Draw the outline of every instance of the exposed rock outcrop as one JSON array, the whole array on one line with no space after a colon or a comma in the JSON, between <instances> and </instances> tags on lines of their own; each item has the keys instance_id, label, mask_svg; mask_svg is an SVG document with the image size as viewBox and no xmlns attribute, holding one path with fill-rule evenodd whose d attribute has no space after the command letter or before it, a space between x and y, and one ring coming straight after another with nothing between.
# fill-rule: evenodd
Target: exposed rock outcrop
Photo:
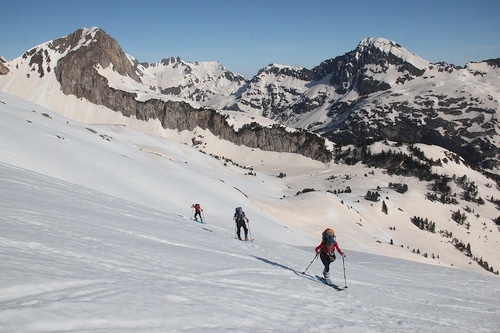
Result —
<instances>
[{"instance_id":1,"label":"exposed rock outcrop","mask_svg":"<svg viewBox=\"0 0 500 333\"><path fill-rule=\"evenodd\" d=\"M4 75L8 73L9 73L9 69L4 65L0 62L0 75Z\"/></svg>"},{"instance_id":2,"label":"exposed rock outcrop","mask_svg":"<svg viewBox=\"0 0 500 333\"><path fill-rule=\"evenodd\" d=\"M107 68L111 63L117 72L139 81L129 61L115 40L98 28L93 37L86 36L87 39L92 38L85 46L76 47L75 41L81 40L83 31L79 30L65 39L54 40L55 47L59 49L71 48L67 55L58 60L55 71L56 78L60 83L64 94L72 94L80 98L84 98L95 104L102 105L128 116L133 116L140 120L159 119L164 128L183 130L192 130L198 127L211 131L214 135L239 145L266 150L281 152L297 153L326 163L331 160L331 152L326 149L325 139L315 134L304 131L287 132L281 127L268 128L256 125L252 126L245 126L237 131L227 123L226 118L215 110L202 108L196 109L184 102L162 101L158 99L151 99L145 102L136 100L136 94L115 89L109 87L108 80L97 72L96 65Z\"/></svg>"}]
</instances>

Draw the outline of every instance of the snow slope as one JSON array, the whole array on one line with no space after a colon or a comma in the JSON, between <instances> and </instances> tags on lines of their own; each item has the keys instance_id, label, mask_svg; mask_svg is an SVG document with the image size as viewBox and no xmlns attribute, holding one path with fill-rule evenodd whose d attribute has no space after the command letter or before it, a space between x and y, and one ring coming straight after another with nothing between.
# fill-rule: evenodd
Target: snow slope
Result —
<instances>
[{"instance_id":1,"label":"snow slope","mask_svg":"<svg viewBox=\"0 0 500 333\"><path fill-rule=\"evenodd\" d=\"M139 132L122 125L87 125L67 119L51 111L2 93L0 97L0 247L0 331L5 332L167 332L325 332L333 330L344 332L441 332L455 330L470 332L496 332L500 310L500 279L492 275L451 268L443 263L425 264L381 255L384 251L395 255L404 250L365 239L377 226L361 221L365 226L354 231L348 216L359 219L361 206L346 195L344 205L333 195L321 192L292 195L304 184L320 185L317 180L335 172L307 159L297 158L293 168L280 165L277 160L294 162L294 155L243 150L256 175L248 175L249 170L200 152L184 144ZM332 264L332 279L343 290L337 291L318 282L314 276L322 271L322 264L314 258L314 248L319 241L318 231L333 224L341 247L347 253L344 266L340 258ZM253 243L234 240L233 209L242 205L249 218ZM207 224L199 224L189 219L193 202L202 203ZM207 138L207 151L230 145ZM281 169L287 172L286 179L275 177ZM430 259L410 255L413 259L431 263ZM442 253L443 258L454 254Z\"/></svg>"}]
</instances>

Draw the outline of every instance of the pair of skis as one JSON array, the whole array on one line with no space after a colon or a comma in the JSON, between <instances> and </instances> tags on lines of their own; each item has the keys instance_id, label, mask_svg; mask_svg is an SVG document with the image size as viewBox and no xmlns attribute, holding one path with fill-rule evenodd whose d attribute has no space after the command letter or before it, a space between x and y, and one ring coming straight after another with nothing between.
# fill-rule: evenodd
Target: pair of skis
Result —
<instances>
[{"instance_id":1,"label":"pair of skis","mask_svg":"<svg viewBox=\"0 0 500 333\"><path fill-rule=\"evenodd\" d=\"M205 220L200 220L193 218L191 218L191 220L201 224L207 224L203 221Z\"/></svg>"},{"instance_id":2,"label":"pair of skis","mask_svg":"<svg viewBox=\"0 0 500 333\"><path fill-rule=\"evenodd\" d=\"M340 287L332 282L330 281L325 280L325 278L321 276L317 275L316 274L316 278L323 283L328 286L329 286L338 291L341 291L348 287L347 286L344 288Z\"/></svg>"},{"instance_id":3,"label":"pair of skis","mask_svg":"<svg viewBox=\"0 0 500 333\"><path fill-rule=\"evenodd\" d=\"M338 286L334 284L330 281L326 281L324 277L317 275L316 274L316 279L325 284L333 288L338 291L342 290L347 289L347 283L346 279L345 266L344 256L343 254L342 259L344 275L345 287L343 288ZM312 277L311 276L306 274L306 272L310 266L311 266L315 259L319 258L319 252L317 252L315 256L311 261L304 271L302 273L303 275L307 275L308 277Z\"/></svg>"},{"instance_id":4,"label":"pair of skis","mask_svg":"<svg viewBox=\"0 0 500 333\"><path fill-rule=\"evenodd\" d=\"M250 242L252 242L256 239L252 238L246 239L241 238L243 239L238 239L237 237L235 238L241 241Z\"/></svg>"}]
</instances>

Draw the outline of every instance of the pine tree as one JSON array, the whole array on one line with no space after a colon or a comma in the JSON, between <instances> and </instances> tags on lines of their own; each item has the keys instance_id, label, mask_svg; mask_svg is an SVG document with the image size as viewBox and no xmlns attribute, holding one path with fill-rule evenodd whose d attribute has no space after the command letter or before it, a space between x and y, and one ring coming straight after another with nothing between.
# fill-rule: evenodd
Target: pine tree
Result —
<instances>
[{"instance_id":1,"label":"pine tree","mask_svg":"<svg viewBox=\"0 0 500 333\"><path fill-rule=\"evenodd\" d=\"M383 200L382 203L382 212L386 214L388 214L388 208L385 202L385 200Z\"/></svg>"}]
</instances>

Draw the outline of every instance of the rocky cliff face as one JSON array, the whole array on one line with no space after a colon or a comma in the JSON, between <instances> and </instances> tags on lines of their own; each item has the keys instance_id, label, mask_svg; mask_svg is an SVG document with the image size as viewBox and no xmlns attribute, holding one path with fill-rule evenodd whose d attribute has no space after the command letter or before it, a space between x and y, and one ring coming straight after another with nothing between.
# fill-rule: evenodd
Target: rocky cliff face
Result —
<instances>
[{"instance_id":1,"label":"rocky cliff face","mask_svg":"<svg viewBox=\"0 0 500 333\"><path fill-rule=\"evenodd\" d=\"M63 50L71 49L65 56L58 60L55 69L55 74L65 94L71 94L80 98L84 98L95 104L102 105L122 113L126 116L133 116L140 120L159 119L164 128L183 130L192 130L197 126L203 129L207 129L215 135L234 143L261 149L282 152L298 153L320 161L326 162L331 159L331 153L326 148L324 139L312 133L301 131L290 133L280 127L270 128L259 126L245 127L237 131L227 123L226 119L223 115L212 109L204 108L196 109L184 102L163 101L159 99L151 99L147 101L138 101L135 93L115 89L110 87L107 78L99 74L97 67L106 68L110 65L121 75L130 77L136 81L141 82L132 65L115 40L99 28L95 33L82 36L83 31L79 30L65 38L56 40L53 44L56 49ZM85 40L84 46L75 42ZM235 79L225 74L230 80Z\"/></svg>"},{"instance_id":2,"label":"rocky cliff face","mask_svg":"<svg viewBox=\"0 0 500 333\"><path fill-rule=\"evenodd\" d=\"M5 75L10 72L9 71L9 70L3 63L7 62L6 61L3 57L0 56L0 75Z\"/></svg>"},{"instance_id":3,"label":"rocky cliff face","mask_svg":"<svg viewBox=\"0 0 500 333\"><path fill-rule=\"evenodd\" d=\"M111 104L108 106L113 106L113 110L118 110L131 107L130 102L121 97L130 94L123 92L109 93L108 80L97 72L97 67L106 68L112 65L114 70L121 75L129 77L138 82L140 81L131 64L123 51L116 41L103 31L97 28L94 32L86 33L81 29L66 37L55 40L51 45L62 53L66 52L68 54L58 60L55 69L55 74L57 79L60 83L62 89L65 94L72 94L78 97L83 97L96 104L102 105Z\"/></svg>"},{"instance_id":4,"label":"rocky cliff face","mask_svg":"<svg viewBox=\"0 0 500 333\"><path fill-rule=\"evenodd\" d=\"M9 69L4 65L0 62L0 75L4 75L8 73L9 73Z\"/></svg>"}]
</instances>

